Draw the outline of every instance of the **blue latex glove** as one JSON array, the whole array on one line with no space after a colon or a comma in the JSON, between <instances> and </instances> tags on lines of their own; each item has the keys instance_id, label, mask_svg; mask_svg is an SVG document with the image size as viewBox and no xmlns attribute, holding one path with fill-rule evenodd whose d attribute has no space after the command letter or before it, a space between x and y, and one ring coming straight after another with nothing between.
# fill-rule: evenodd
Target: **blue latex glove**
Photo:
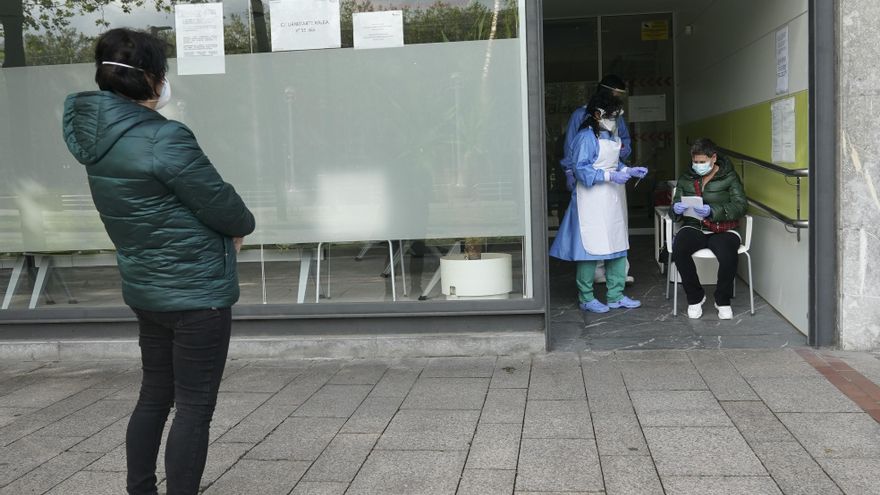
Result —
<instances>
[{"instance_id":1,"label":"blue latex glove","mask_svg":"<svg viewBox=\"0 0 880 495\"><path fill-rule=\"evenodd\" d=\"M673 204L672 209L675 214L680 215L684 214L688 207L684 203L680 202L676 202L678 203Z\"/></svg>"},{"instance_id":2,"label":"blue latex glove","mask_svg":"<svg viewBox=\"0 0 880 495\"><path fill-rule=\"evenodd\" d=\"M629 173L624 171L614 171L610 173L610 179L613 183L624 185L631 177Z\"/></svg>"},{"instance_id":3,"label":"blue latex glove","mask_svg":"<svg viewBox=\"0 0 880 495\"><path fill-rule=\"evenodd\" d=\"M648 169L644 167L640 167L628 167L627 172L633 177L640 178L644 178L648 173Z\"/></svg>"},{"instance_id":4,"label":"blue latex glove","mask_svg":"<svg viewBox=\"0 0 880 495\"><path fill-rule=\"evenodd\" d=\"M576 179L574 175L574 171L570 169L566 169L565 171L566 183L566 187L568 191L573 191L576 186Z\"/></svg>"},{"instance_id":5,"label":"blue latex glove","mask_svg":"<svg viewBox=\"0 0 880 495\"><path fill-rule=\"evenodd\" d=\"M702 218L705 218L711 215L711 210L712 212L710 205L706 204L702 205L704 206L698 207L694 207L694 213L698 216Z\"/></svg>"}]
</instances>

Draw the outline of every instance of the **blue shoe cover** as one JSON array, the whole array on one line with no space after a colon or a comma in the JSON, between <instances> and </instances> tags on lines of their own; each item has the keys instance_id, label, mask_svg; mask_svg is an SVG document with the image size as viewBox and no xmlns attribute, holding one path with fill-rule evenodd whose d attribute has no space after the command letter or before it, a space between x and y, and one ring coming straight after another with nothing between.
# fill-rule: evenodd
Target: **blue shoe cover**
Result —
<instances>
[{"instance_id":1,"label":"blue shoe cover","mask_svg":"<svg viewBox=\"0 0 880 495\"><path fill-rule=\"evenodd\" d=\"M596 313L605 313L609 311L609 307L602 303L596 299L587 302L583 302L579 305L581 310Z\"/></svg>"},{"instance_id":2,"label":"blue shoe cover","mask_svg":"<svg viewBox=\"0 0 880 495\"><path fill-rule=\"evenodd\" d=\"M609 302L608 307L613 309L620 308L633 309L641 306L641 302L637 300L634 300L624 295L621 300L614 302Z\"/></svg>"}]
</instances>

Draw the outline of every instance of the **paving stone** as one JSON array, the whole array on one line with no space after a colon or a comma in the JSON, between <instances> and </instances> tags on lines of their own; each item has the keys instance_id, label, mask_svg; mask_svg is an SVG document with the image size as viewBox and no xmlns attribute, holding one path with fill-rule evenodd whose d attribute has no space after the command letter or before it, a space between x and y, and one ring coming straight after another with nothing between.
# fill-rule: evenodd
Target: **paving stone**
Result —
<instances>
[{"instance_id":1,"label":"paving stone","mask_svg":"<svg viewBox=\"0 0 880 495\"><path fill-rule=\"evenodd\" d=\"M753 444L752 448L765 467L778 485L786 495L830 495L841 494L840 490L810 455L805 451L803 447L792 438L790 442L764 442Z\"/></svg>"},{"instance_id":2,"label":"paving stone","mask_svg":"<svg viewBox=\"0 0 880 495\"><path fill-rule=\"evenodd\" d=\"M35 408L0 408L0 427L8 425L31 413L32 413L38 410Z\"/></svg>"},{"instance_id":3,"label":"paving stone","mask_svg":"<svg viewBox=\"0 0 880 495\"><path fill-rule=\"evenodd\" d=\"M853 402L823 377L813 378L760 378L750 379L751 385L772 412L862 412L861 408Z\"/></svg>"},{"instance_id":4,"label":"paving stone","mask_svg":"<svg viewBox=\"0 0 880 495\"><path fill-rule=\"evenodd\" d=\"M778 415L779 419L814 458L880 458L880 425L865 413L783 413Z\"/></svg>"},{"instance_id":5,"label":"paving stone","mask_svg":"<svg viewBox=\"0 0 880 495\"><path fill-rule=\"evenodd\" d=\"M734 427L724 428L684 428L652 427L643 429L645 436L659 473L663 479L668 476L768 476L766 471L739 433Z\"/></svg>"},{"instance_id":6,"label":"paving stone","mask_svg":"<svg viewBox=\"0 0 880 495\"><path fill-rule=\"evenodd\" d=\"M513 490L516 472L513 470L499 470L469 469L465 468L464 472L456 495L509 495Z\"/></svg>"},{"instance_id":7,"label":"paving stone","mask_svg":"<svg viewBox=\"0 0 880 495\"><path fill-rule=\"evenodd\" d=\"M593 413L592 420L599 452L601 456L641 456L650 455L643 435L641 427L634 412L599 413Z\"/></svg>"},{"instance_id":8,"label":"paving stone","mask_svg":"<svg viewBox=\"0 0 880 495\"><path fill-rule=\"evenodd\" d=\"M421 378L414 385L401 407L403 409L473 409L478 410L482 408L488 388L489 379L481 378Z\"/></svg>"},{"instance_id":9,"label":"paving stone","mask_svg":"<svg viewBox=\"0 0 880 495\"><path fill-rule=\"evenodd\" d=\"M516 485L516 491L600 491L604 489L599 463L599 458L594 441L589 439L532 439L524 438L522 441Z\"/></svg>"},{"instance_id":10,"label":"paving stone","mask_svg":"<svg viewBox=\"0 0 880 495\"><path fill-rule=\"evenodd\" d=\"M722 351L734 365L743 377L750 381L754 378L792 378L821 377L818 371L791 349L777 350L747 349L749 350Z\"/></svg>"},{"instance_id":11,"label":"paving stone","mask_svg":"<svg viewBox=\"0 0 880 495\"><path fill-rule=\"evenodd\" d=\"M739 372L721 351L710 351L689 351L688 355L699 373L717 400L722 401L741 401L758 400L757 396L748 383Z\"/></svg>"},{"instance_id":12,"label":"paving stone","mask_svg":"<svg viewBox=\"0 0 880 495\"><path fill-rule=\"evenodd\" d=\"M322 482L310 482L300 481L290 495L344 495L349 485L348 483Z\"/></svg>"},{"instance_id":13,"label":"paving stone","mask_svg":"<svg viewBox=\"0 0 880 495\"><path fill-rule=\"evenodd\" d=\"M126 416L74 446L69 450L77 452L89 452L106 453L111 451L124 443L128 424L130 416Z\"/></svg>"},{"instance_id":14,"label":"paving stone","mask_svg":"<svg viewBox=\"0 0 880 495\"><path fill-rule=\"evenodd\" d=\"M594 436L589 407L585 400L546 401L542 400L529 400L526 406L525 420L523 430L523 438L593 438Z\"/></svg>"},{"instance_id":15,"label":"paving stone","mask_svg":"<svg viewBox=\"0 0 880 495\"><path fill-rule=\"evenodd\" d=\"M374 397L370 394L360 405L351 416L342 428L341 433L376 433L381 434L398 410L403 401L403 397Z\"/></svg>"},{"instance_id":16,"label":"paving stone","mask_svg":"<svg viewBox=\"0 0 880 495\"><path fill-rule=\"evenodd\" d=\"M643 495L664 494L663 488L651 458L647 456L634 457L630 456L601 456L601 463L602 471L604 476L606 493L610 495Z\"/></svg>"},{"instance_id":17,"label":"paving stone","mask_svg":"<svg viewBox=\"0 0 880 495\"><path fill-rule=\"evenodd\" d=\"M105 454L86 468L87 471L108 472L115 472L122 473L126 472L126 456L125 445L123 444ZM157 470L164 468L163 462L160 459L157 464ZM165 442L162 442L163 447Z\"/></svg>"},{"instance_id":18,"label":"paving stone","mask_svg":"<svg viewBox=\"0 0 880 495\"><path fill-rule=\"evenodd\" d=\"M828 474L847 495L873 495L877 493L880 486L880 459L873 458L871 459L820 459L819 462ZM840 493L828 491L824 493Z\"/></svg>"},{"instance_id":19,"label":"paving stone","mask_svg":"<svg viewBox=\"0 0 880 495\"><path fill-rule=\"evenodd\" d=\"M465 451L391 451L375 450L371 454L346 493L346 495L383 495L396 494L419 495L436 495L455 494L466 455Z\"/></svg>"},{"instance_id":20,"label":"paving stone","mask_svg":"<svg viewBox=\"0 0 880 495\"><path fill-rule=\"evenodd\" d=\"M495 364L495 368L489 388L517 388L524 389L528 388L529 384L531 368L531 356L526 356L518 357L513 356L509 357L499 357Z\"/></svg>"},{"instance_id":21,"label":"paving stone","mask_svg":"<svg viewBox=\"0 0 880 495\"><path fill-rule=\"evenodd\" d=\"M97 459L102 454L96 453L72 452L63 452L4 487L0 491L0 495L10 495L43 494Z\"/></svg>"},{"instance_id":22,"label":"paving stone","mask_svg":"<svg viewBox=\"0 0 880 495\"><path fill-rule=\"evenodd\" d=\"M349 418L363 401L373 387L369 385L326 385L313 395L292 414L296 417L332 417Z\"/></svg>"},{"instance_id":23,"label":"paving stone","mask_svg":"<svg viewBox=\"0 0 880 495\"><path fill-rule=\"evenodd\" d=\"M668 363L677 362L685 364L691 362L687 352L688 351L672 349L655 349L645 350L635 349L615 352L611 355L616 361L625 362L651 361Z\"/></svg>"},{"instance_id":24,"label":"paving stone","mask_svg":"<svg viewBox=\"0 0 880 495\"><path fill-rule=\"evenodd\" d=\"M293 405L298 406L302 404L320 389L332 378L336 371L337 366L326 366L320 368L307 370L285 386L272 397L272 402L277 405Z\"/></svg>"},{"instance_id":25,"label":"paving stone","mask_svg":"<svg viewBox=\"0 0 880 495\"><path fill-rule=\"evenodd\" d=\"M304 481L350 482L355 476L380 436L373 434L339 434L331 442L309 469L303 477Z\"/></svg>"},{"instance_id":26,"label":"paving stone","mask_svg":"<svg viewBox=\"0 0 880 495\"><path fill-rule=\"evenodd\" d=\"M779 489L771 478L767 477L679 477L675 476L669 477L663 477L667 495L741 495L745 494L754 495L781 495Z\"/></svg>"},{"instance_id":27,"label":"paving stone","mask_svg":"<svg viewBox=\"0 0 880 495\"><path fill-rule=\"evenodd\" d=\"M599 360L582 359L583 376L591 411L596 412L632 412L632 406L621 372L618 368L613 358L607 357Z\"/></svg>"},{"instance_id":28,"label":"paving stone","mask_svg":"<svg viewBox=\"0 0 880 495\"><path fill-rule=\"evenodd\" d=\"M238 442L252 444L256 444L262 440L280 424L291 415L296 406L275 405L271 400L257 408L251 413L217 439L218 442Z\"/></svg>"},{"instance_id":29,"label":"paving stone","mask_svg":"<svg viewBox=\"0 0 880 495\"><path fill-rule=\"evenodd\" d=\"M0 486L4 486L63 452L83 439L79 437L45 437L32 435L23 438L7 446L0 449L0 465L4 468L0 470Z\"/></svg>"},{"instance_id":30,"label":"paving stone","mask_svg":"<svg viewBox=\"0 0 880 495\"><path fill-rule=\"evenodd\" d=\"M221 392L257 392L272 393L277 392L291 382L301 374L302 370L272 367L247 366L232 374L221 382L220 389Z\"/></svg>"},{"instance_id":31,"label":"paving stone","mask_svg":"<svg viewBox=\"0 0 880 495\"><path fill-rule=\"evenodd\" d=\"M386 450L467 450L471 443L479 416L479 411L465 410L401 410L394 417L377 444L376 448Z\"/></svg>"},{"instance_id":32,"label":"paving stone","mask_svg":"<svg viewBox=\"0 0 880 495\"><path fill-rule=\"evenodd\" d=\"M385 373L388 368L387 364L379 362L356 362L356 363L344 366L330 379L329 383L339 385L376 385Z\"/></svg>"},{"instance_id":33,"label":"paving stone","mask_svg":"<svg viewBox=\"0 0 880 495\"><path fill-rule=\"evenodd\" d=\"M218 479L242 458L252 446L251 444L221 443L211 443L208 449L206 465L201 480L200 485L203 489L213 483Z\"/></svg>"},{"instance_id":34,"label":"paving stone","mask_svg":"<svg viewBox=\"0 0 880 495\"><path fill-rule=\"evenodd\" d=\"M640 423L642 427L655 426L731 426L730 420L710 391L631 391L631 399Z\"/></svg>"},{"instance_id":35,"label":"paving stone","mask_svg":"<svg viewBox=\"0 0 880 495\"><path fill-rule=\"evenodd\" d=\"M482 411L480 423L494 423L517 424L522 425L526 407L527 390L521 389L505 389L497 388L493 389L490 385Z\"/></svg>"},{"instance_id":36,"label":"paving stone","mask_svg":"<svg viewBox=\"0 0 880 495\"><path fill-rule=\"evenodd\" d=\"M776 442L795 441L792 436L785 427L762 401L744 401L742 402L721 402L722 407L746 440L753 446L758 442Z\"/></svg>"},{"instance_id":37,"label":"paving stone","mask_svg":"<svg viewBox=\"0 0 880 495\"><path fill-rule=\"evenodd\" d=\"M448 357L430 358L421 376L427 378L431 377L454 378L492 378L495 368L496 356L487 356L485 357Z\"/></svg>"},{"instance_id":38,"label":"paving stone","mask_svg":"<svg viewBox=\"0 0 880 495\"><path fill-rule=\"evenodd\" d=\"M0 407L15 408L44 408L85 390L94 384L96 380L89 378L60 378L48 377L39 380L32 384L15 390L5 395L0 396ZM108 391L103 390L102 397L108 395Z\"/></svg>"},{"instance_id":39,"label":"paving stone","mask_svg":"<svg viewBox=\"0 0 880 495\"><path fill-rule=\"evenodd\" d=\"M94 403L72 414L61 420L55 422L36 432L37 435L46 436L75 436L86 437L94 435L132 412L134 405L127 401L117 401L103 400Z\"/></svg>"},{"instance_id":40,"label":"paving stone","mask_svg":"<svg viewBox=\"0 0 880 495\"><path fill-rule=\"evenodd\" d=\"M529 391L529 400L577 400L586 398L582 371L579 358L573 354L547 354L549 355L533 358Z\"/></svg>"},{"instance_id":41,"label":"paving stone","mask_svg":"<svg viewBox=\"0 0 880 495\"><path fill-rule=\"evenodd\" d=\"M311 461L315 460L338 432L345 420L340 418L289 418L246 455L247 459L270 460L304 460Z\"/></svg>"},{"instance_id":42,"label":"paving stone","mask_svg":"<svg viewBox=\"0 0 880 495\"><path fill-rule=\"evenodd\" d=\"M478 427L469 451L466 468L470 469L503 470L515 470L517 466L522 427L514 424L481 424Z\"/></svg>"},{"instance_id":43,"label":"paving stone","mask_svg":"<svg viewBox=\"0 0 880 495\"><path fill-rule=\"evenodd\" d=\"M623 374L627 389L631 392L638 390L708 390L707 386L691 362L641 361L623 361L616 363Z\"/></svg>"},{"instance_id":44,"label":"paving stone","mask_svg":"<svg viewBox=\"0 0 880 495\"><path fill-rule=\"evenodd\" d=\"M387 370L387 371L373 389L370 394L371 397L397 397L404 398L410 391L413 385L421 373L421 369L392 369Z\"/></svg>"},{"instance_id":45,"label":"paving stone","mask_svg":"<svg viewBox=\"0 0 880 495\"><path fill-rule=\"evenodd\" d=\"M207 495L238 495L257 492L253 489L258 486L260 495L289 494L309 465L308 461L304 462L277 460L241 460L222 476L203 493Z\"/></svg>"},{"instance_id":46,"label":"paving stone","mask_svg":"<svg viewBox=\"0 0 880 495\"><path fill-rule=\"evenodd\" d=\"M118 495L126 492L126 484L124 475L121 476L117 473L85 471L80 471L53 488L45 495L72 495L77 494L100 495Z\"/></svg>"}]
</instances>

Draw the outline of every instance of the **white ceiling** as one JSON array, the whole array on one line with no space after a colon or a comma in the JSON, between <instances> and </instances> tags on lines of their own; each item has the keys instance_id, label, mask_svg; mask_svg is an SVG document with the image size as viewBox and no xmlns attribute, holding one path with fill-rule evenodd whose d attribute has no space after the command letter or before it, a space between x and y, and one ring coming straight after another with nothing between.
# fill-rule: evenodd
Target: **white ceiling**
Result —
<instances>
[{"instance_id":1,"label":"white ceiling","mask_svg":"<svg viewBox=\"0 0 880 495\"><path fill-rule=\"evenodd\" d=\"M699 12L718 0L543 0L544 19L556 19L586 17L601 15L670 12Z\"/></svg>"}]
</instances>

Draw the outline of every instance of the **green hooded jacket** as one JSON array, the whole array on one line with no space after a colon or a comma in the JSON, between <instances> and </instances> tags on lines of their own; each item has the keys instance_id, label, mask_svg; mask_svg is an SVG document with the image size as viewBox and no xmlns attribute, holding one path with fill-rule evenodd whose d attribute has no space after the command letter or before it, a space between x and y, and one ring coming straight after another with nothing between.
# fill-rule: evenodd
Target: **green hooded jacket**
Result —
<instances>
[{"instance_id":1,"label":"green hooded jacket","mask_svg":"<svg viewBox=\"0 0 880 495\"><path fill-rule=\"evenodd\" d=\"M748 207L747 199L741 182L729 158L718 153L717 164L720 168L710 182L705 185L702 192L703 202L711 206L711 213L709 220L714 222L738 220L746 214ZM690 168L678 178L673 204L680 202L682 196L696 196L695 180L703 179ZM683 225L692 227L701 228L701 222L694 218L675 214L670 207L669 214L676 221L683 221Z\"/></svg>"},{"instance_id":2,"label":"green hooded jacket","mask_svg":"<svg viewBox=\"0 0 880 495\"><path fill-rule=\"evenodd\" d=\"M69 95L64 104L63 135L69 150L86 169L93 200L110 238L116 247L124 300L131 307L152 311L173 311L228 307L238 301L239 293L235 251L232 238L250 234L255 228L254 217L231 185L224 182L200 147L191 131L182 123L168 120L155 111L108 91L95 91Z\"/></svg>"}]
</instances>

